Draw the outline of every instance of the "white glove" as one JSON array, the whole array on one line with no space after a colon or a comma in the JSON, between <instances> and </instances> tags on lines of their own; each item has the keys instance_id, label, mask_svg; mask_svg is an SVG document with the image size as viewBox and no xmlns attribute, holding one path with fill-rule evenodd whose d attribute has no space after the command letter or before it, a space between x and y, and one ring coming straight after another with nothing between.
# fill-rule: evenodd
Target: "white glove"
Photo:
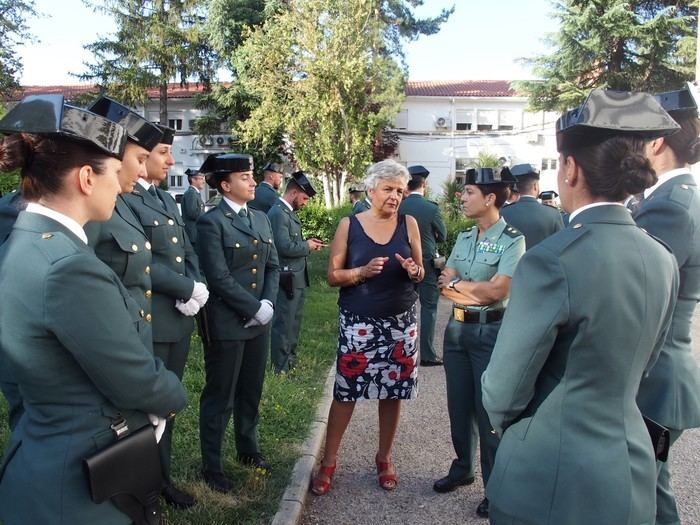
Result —
<instances>
[{"instance_id":1,"label":"white glove","mask_svg":"<svg viewBox=\"0 0 700 525\"><path fill-rule=\"evenodd\" d=\"M151 423L155 428L154 430L157 443L159 443L165 430L166 425L167 423L167 419L158 416L153 414L148 414L148 417Z\"/></svg>"},{"instance_id":2,"label":"white glove","mask_svg":"<svg viewBox=\"0 0 700 525\"><path fill-rule=\"evenodd\" d=\"M261 305L258 311L254 316L258 321L261 325L265 325L270 322L272 318L274 313L274 309L272 303L268 299L261 300Z\"/></svg>"},{"instance_id":3,"label":"white glove","mask_svg":"<svg viewBox=\"0 0 700 525\"><path fill-rule=\"evenodd\" d=\"M193 299L198 303L200 308L204 306L207 301L209 296L209 292L205 284L201 282L195 282L192 294L190 299Z\"/></svg>"},{"instance_id":4,"label":"white glove","mask_svg":"<svg viewBox=\"0 0 700 525\"><path fill-rule=\"evenodd\" d=\"M182 314L186 316L191 317L197 314L200 309L199 303L195 299L191 299L186 302L180 300L176 300L175 306Z\"/></svg>"},{"instance_id":5,"label":"white glove","mask_svg":"<svg viewBox=\"0 0 700 525\"><path fill-rule=\"evenodd\" d=\"M260 322L254 317L253 316L244 326L244 328L247 328L256 326L260 326Z\"/></svg>"}]
</instances>

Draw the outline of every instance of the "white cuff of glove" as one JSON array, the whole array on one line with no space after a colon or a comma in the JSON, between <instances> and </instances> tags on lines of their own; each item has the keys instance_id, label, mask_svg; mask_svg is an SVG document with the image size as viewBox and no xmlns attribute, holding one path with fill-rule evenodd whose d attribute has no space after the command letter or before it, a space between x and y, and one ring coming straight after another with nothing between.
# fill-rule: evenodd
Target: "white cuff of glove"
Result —
<instances>
[{"instance_id":1,"label":"white cuff of glove","mask_svg":"<svg viewBox=\"0 0 700 525\"><path fill-rule=\"evenodd\" d=\"M154 429L156 440L159 443L163 435L167 423L167 419L158 416L153 414L148 414L148 417L151 424L156 428Z\"/></svg>"},{"instance_id":2,"label":"white cuff of glove","mask_svg":"<svg viewBox=\"0 0 700 525\"><path fill-rule=\"evenodd\" d=\"M195 282L191 298L195 300L199 304L200 308L205 305L209 297L209 292L205 284L201 282Z\"/></svg>"},{"instance_id":3,"label":"white cuff of glove","mask_svg":"<svg viewBox=\"0 0 700 525\"><path fill-rule=\"evenodd\" d=\"M258 311L254 316L262 326L269 323L272 318L274 313L274 309L272 303L266 299L261 300L261 305Z\"/></svg>"},{"instance_id":4,"label":"white cuff of glove","mask_svg":"<svg viewBox=\"0 0 700 525\"><path fill-rule=\"evenodd\" d=\"M200 308L199 303L194 299L190 299L189 301L185 302L176 299L175 306L182 314L186 316L191 317L197 314Z\"/></svg>"}]
</instances>

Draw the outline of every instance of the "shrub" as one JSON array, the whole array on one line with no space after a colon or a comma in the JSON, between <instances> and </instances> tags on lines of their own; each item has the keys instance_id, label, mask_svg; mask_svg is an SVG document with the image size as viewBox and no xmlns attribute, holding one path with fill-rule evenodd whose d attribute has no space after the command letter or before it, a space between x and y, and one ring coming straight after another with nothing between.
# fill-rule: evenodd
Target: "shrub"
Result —
<instances>
[{"instance_id":1,"label":"shrub","mask_svg":"<svg viewBox=\"0 0 700 525\"><path fill-rule=\"evenodd\" d=\"M335 233L338 224L341 218L350 215L351 211L351 205L347 203L335 208L328 210L320 199L312 199L305 207L300 210L298 214L302 225L302 231L305 238L315 237L327 242L331 241Z\"/></svg>"}]
</instances>

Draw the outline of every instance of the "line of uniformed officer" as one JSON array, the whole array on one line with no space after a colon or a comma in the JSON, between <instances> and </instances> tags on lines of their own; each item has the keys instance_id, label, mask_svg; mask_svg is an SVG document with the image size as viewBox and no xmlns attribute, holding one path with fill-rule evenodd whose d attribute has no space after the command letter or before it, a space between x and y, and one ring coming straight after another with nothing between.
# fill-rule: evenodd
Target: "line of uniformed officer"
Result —
<instances>
[{"instance_id":1,"label":"line of uniformed officer","mask_svg":"<svg viewBox=\"0 0 700 525\"><path fill-rule=\"evenodd\" d=\"M442 268L437 268L434 264L434 260L441 260L437 251L437 243L445 240L447 232L439 207L436 203L425 198L426 180L430 171L420 165L408 167L411 178L408 185L409 194L402 201L399 208L400 213L413 216L417 221L421 236L423 266L426 270L424 280L418 284L417 289L420 299L420 366L440 366L442 362L435 352L434 343L434 338L437 308L440 293L437 284L437 278Z\"/></svg>"},{"instance_id":2,"label":"line of uniformed officer","mask_svg":"<svg viewBox=\"0 0 700 525\"><path fill-rule=\"evenodd\" d=\"M201 216L204 211L205 206L202 198L201 193L205 185L205 177L196 170L189 169L185 172L188 178L189 186L182 196L181 208L182 212L181 214L185 225L185 229L192 246L196 247L197 236L196 225L197 219Z\"/></svg>"},{"instance_id":3,"label":"line of uniformed officer","mask_svg":"<svg viewBox=\"0 0 700 525\"><path fill-rule=\"evenodd\" d=\"M526 249L530 249L548 236L561 230L564 226L561 215L556 208L539 203L536 198L539 193L539 170L531 164L518 164L510 168L511 174L516 178L519 197L518 201L507 205L501 209L501 216L511 225L520 231L525 236L526 244Z\"/></svg>"},{"instance_id":4,"label":"line of uniformed officer","mask_svg":"<svg viewBox=\"0 0 700 525\"><path fill-rule=\"evenodd\" d=\"M303 239L302 226L296 211L302 208L316 193L305 173L300 170L292 174L284 193L270 209L268 214L279 259L280 271L280 285L275 304L275 313L272 326L271 357L272 366L275 373L288 372L295 367L297 356L297 348L303 313L305 290L309 283L306 258L311 251L319 250L325 245L317 238Z\"/></svg>"},{"instance_id":5,"label":"line of uniformed officer","mask_svg":"<svg viewBox=\"0 0 700 525\"><path fill-rule=\"evenodd\" d=\"M184 229L184 223L172 195L156 186L167 177L168 170L174 163L171 151L174 134L172 129L159 126L163 133L161 141L151 152L146 163L147 176L139 179L132 193L122 196L138 219L151 245L152 257L151 265L153 346L155 354L162 359L166 367L182 379L188 355L193 324L193 317L207 301L208 291L202 280L197 257ZM175 421L170 421L160 442L161 460L166 487L163 494L167 502L177 507L184 508L194 505L193 497L172 486L170 469L173 425Z\"/></svg>"},{"instance_id":6,"label":"line of uniformed officer","mask_svg":"<svg viewBox=\"0 0 700 525\"><path fill-rule=\"evenodd\" d=\"M235 444L239 461L270 471L270 466L261 453L257 439L259 408L268 354L270 329L279 282L279 266L270 222L266 214L246 206L256 195L252 156L238 154L210 155L199 170L207 176L208 183L223 195L218 206L201 216L197 223L199 258L211 292L211 298L205 307L206 321L204 328L206 382L200 398L200 435L204 480L213 489L220 492L229 492L233 485L224 474L222 452L225 431L232 414L234 420Z\"/></svg>"}]
</instances>

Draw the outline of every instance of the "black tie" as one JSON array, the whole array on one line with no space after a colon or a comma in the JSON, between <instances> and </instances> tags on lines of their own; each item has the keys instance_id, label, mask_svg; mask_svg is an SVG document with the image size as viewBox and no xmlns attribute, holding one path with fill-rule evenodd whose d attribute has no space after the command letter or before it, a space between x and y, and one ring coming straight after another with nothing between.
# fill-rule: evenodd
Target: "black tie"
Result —
<instances>
[{"instance_id":1,"label":"black tie","mask_svg":"<svg viewBox=\"0 0 700 525\"><path fill-rule=\"evenodd\" d=\"M155 186L151 185L148 189L148 191L157 201L163 209L165 209L165 205L161 198L159 196L156 190Z\"/></svg>"},{"instance_id":2,"label":"black tie","mask_svg":"<svg viewBox=\"0 0 700 525\"><path fill-rule=\"evenodd\" d=\"M242 218L246 225L251 226L251 224L247 209L245 208L241 208L238 213L241 218Z\"/></svg>"}]
</instances>

